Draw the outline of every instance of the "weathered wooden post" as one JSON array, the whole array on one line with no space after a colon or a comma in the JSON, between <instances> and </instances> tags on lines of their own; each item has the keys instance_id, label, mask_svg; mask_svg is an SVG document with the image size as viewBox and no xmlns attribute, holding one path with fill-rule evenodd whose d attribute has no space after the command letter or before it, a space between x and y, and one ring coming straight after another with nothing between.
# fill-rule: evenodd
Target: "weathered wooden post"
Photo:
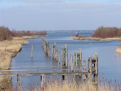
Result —
<instances>
[{"instance_id":1,"label":"weathered wooden post","mask_svg":"<svg viewBox=\"0 0 121 91\"><path fill-rule=\"evenodd\" d=\"M57 61L57 47L55 47L55 50L54 61Z\"/></svg>"},{"instance_id":2,"label":"weathered wooden post","mask_svg":"<svg viewBox=\"0 0 121 91\"><path fill-rule=\"evenodd\" d=\"M89 82L92 82L92 59L93 58L89 57L88 62L88 67L89 77L88 75L89 79Z\"/></svg>"},{"instance_id":3,"label":"weathered wooden post","mask_svg":"<svg viewBox=\"0 0 121 91\"><path fill-rule=\"evenodd\" d=\"M55 50L54 61L56 61L57 63L58 59L58 50L56 46Z\"/></svg>"},{"instance_id":4,"label":"weathered wooden post","mask_svg":"<svg viewBox=\"0 0 121 91\"><path fill-rule=\"evenodd\" d=\"M74 63L76 69L77 66L77 53L75 51L74 56Z\"/></svg>"},{"instance_id":5,"label":"weathered wooden post","mask_svg":"<svg viewBox=\"0 0 121 91\"><path fill-rule=\"evenodd\" d=\"M80 74L76 75L75 74L75 79L78 80L83 77L81 76L83 75L82 72L82 52L80 48L80 51L74 53L74 57L75 65L75 71L80 72Z\"/></svg>"},{"instance_id":6,"label":"weathered wooden post","mask_svg":"<svg viewBox=\"0 0 121 91\"><path fill-rule=\"evenodd\" d=\"M94 68L93 73L94 71L94 80L97 85L98 83L98 58L96 54L95 53L93 60Z\"/></svg>"},{"instance_id":7,"label":"weathered wooden post","mask_svg":"<svg viewBox=\"0 0 121 91\"><path fill-rule=\"evenodd\" d=\"M61 55L60 57L61 54L59 48L58 50L58 64L60 68L61 66Z\"/></svg>"},{"instance_id":8,"label":"weathered wooden post","mask_svg":"<svg viewBox=\"0 0 121 91\"><path fill-rule=\"evenodd\" d=\"M55 51L55 45L52 45L52 59L54 59Z\"/></svg>"},{"instance_id":9,"label":"weathered wooden post","mask_svg":"<svg viewBox=\"0 0 121 91\"><path fill-rule=\"evenodd\" d=\"M55 42L53 46L52 44L52 58L55 62L57 54L56 51L57 51L56 47L56 43Z\"/></svg>"},{"instance_id":10,"label":"weathered wooden post","mask_svg":"<svg viewBox=\"0 0 121 91\"><path fill-rule=\"evenodd\" d=\"M22 85L21 78L19 74L16 75L17 79L17 89L18 91L22 91Z\"/></svg>"},{"instance_id":11,"label":"weathered wooden post","mask_svg":"<svg viewBox=\"0 0 121 91\"><path fill-rule=\"evenodd\" d=\"M73 56L74 55L70 54L70 67L71 71L74 71L74 63Z\"/></svg>"},{"instance_id":12,"label":"weathered wooden post","mask_svg":"<svg viewBox=\"0 0 121 91\"><path fill-rule=\"evenodd\" d=\"M88 61L89 75L89 83L94 86L92 87L96 89L94 90L97 91L98 87L98 58L96 54L93 58L91 56Z\"/></svg>"},{"instance_id":13,"label":"weathered wooden post","mask_svg":"<svg viewBox=\"0 0 121 91\"><path fill-rule=\"evenodd\" d=\"M68 67L68 47L66 43L65 46L65 51L66 63L66 67Z\"/></svg>"},{"instance_id":14,"label":"weathered wooden post","mask_svg":"<svg viewBox=\"0 0 121 91\"><path fill-rule=\"evenodd\" d=\"M62 80L65 80L65 75L62 75Z\"/></svg>"},{"instance_id":15,"label":"weathered wooden post","mask_svg":"<svg viewBox=\"0 0 121 91\"><path fill-rule=\"evenodd\" d=\"M63 68L67 68L68 66L68 52L67 45L65 45L65 46L62 50L62 66Z\"/></svg>"},{"instance_id":16,"label":"weathered wooden post","mask_svg":"<svg viewBox=\"0 0 121 91\"><path fill-rule=\"evenodd\" d=\"M44 41L42 37L41 42L41 47L44 48L44 42L42 41Z\"/></svg>"},{"instance_id":17,"label":"weathered wooden post","mask_svg":"<svg viewBox=\"0 0 121 91\"><path fill-rule=\"evenodd\" d=\"M30 57L33 61L34 56L33 51L34 53L34 46L32 44L31 48Z\"/></svg>"},{"instance_id":18,"label":"weathered wooden post","mask_svg":"<svg viewBox=\"0 0 121 91\"><path fill-rule=\"evenodd\" d=\"M48 58L49 56L49 43L46 39L45 41L45 53Z\"/></svg>"},{"instance_id":19,"label":"weathered wooden post","mask_svg":"<svg viewBox=\"0 0 121 91\"><path fill-rule=\"evenodd\" d=\"M46 52L46 47L45 40L43 38L42 44L44 52L45 54Z\"/></svg>"},{"instance_id":20,"label":"weathered wooden post","mask_svg":"<svg viewBox=\"0 0 121 91\"><path fill-rule=\"evenodd\" d=\"M47 42L47 56L50 57L50 49L49 42Z\"/></svg>"},{"instance_id":21,"label":"weathered wooden post","mask_svg":"<svg viewBox=\"0 0 121 91\"><path fill-rule=\"evenodd\" d=\"M47 75L43 74L41 76L41 88L45 88L44 87L46 83L46 76Z\"/></svg>"},{"instance_id":22,"label":"weathered wooden post","mask_svg":"<svg viewBox=\"0 0 121 91\"><path fill-rule=\"evenodd\" d=\"M79 69L80 70L81 70L82 64L82 53L81 48L80 50L77 54L76 57L77 55L76 59L77 57L77 66Z\"/></svg>"},{"instance_id":23,"label":"weathered wooden post","mask_svg":"<svg viewBox=\"0 0 121 91\"><path fill-rule=\"evenodd\" d=\"M67 68L68 68L68 49L66 44L65 46L62 50L62 68L64 68L63 71L64 72L68 71L64 69ZM65 80L66 78L66 76L64 75L62 75L62 80Z\"/></svg>"}]
</instances>

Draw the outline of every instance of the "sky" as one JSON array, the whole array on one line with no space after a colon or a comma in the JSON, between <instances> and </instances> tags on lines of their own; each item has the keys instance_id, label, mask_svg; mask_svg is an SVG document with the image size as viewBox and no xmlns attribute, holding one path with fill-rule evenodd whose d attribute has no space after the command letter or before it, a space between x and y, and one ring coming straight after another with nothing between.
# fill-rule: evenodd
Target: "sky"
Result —
<instances>
[{"instance_id":1,"label":"sky","mask_svg":"<svg viewBox=\"0 0 121 91\"><path fill-rule=\"evenodd\" d=\"M0 26L4 26L8 27L12 29L19 30L94 30L99 27L101 26L110 27L121 27L121 0L0 0Z\"/></svg>"}]
</instances>

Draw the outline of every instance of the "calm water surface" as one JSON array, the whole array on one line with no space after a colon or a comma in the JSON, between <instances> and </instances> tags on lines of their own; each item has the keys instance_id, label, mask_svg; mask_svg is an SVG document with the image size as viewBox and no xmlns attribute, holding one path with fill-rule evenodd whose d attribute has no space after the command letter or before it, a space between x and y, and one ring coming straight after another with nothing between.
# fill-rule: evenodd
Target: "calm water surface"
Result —
<instances>
[{"instance_id":1,"label":"calm water surface","mask_svg":"<svg viewBox=\"0 0 121 91\"><path fill-rule=\"evenodd\" d=\"M75 34L75 31L68 31L70 32L65 31L63 32L48 32L48 36L46 36L50 43L55 43L55 41L57 45L60 49L60 51L63 46L64 48L64 44L68 44L70 54L71 53L72 53L80 48L82 49L83 55L83 60L87 60L89 56L92 56L95 52L98 54L99 58L99 79L105 78L103 79L105 80L109 80L113 81L116 80L121 83L121 55L117 53L116 52L115 50L117 46L121 45L121 42L119 41L102 42L86 40L80 41L76 40L72 40L71 36ZM22 50L13 60L11 64L11 69L14 70L30 70L42 72L47 72L54 71L56 70L50 69L50 68L54 66L58 66L58 64L54 64L52 61L45 57L45 56L41 47L41 39L39 38L35 39L31 39L29 40L29 44L25 45L24 45ZM32 76L28 77L23 77L22 80L24 86L31 84L39 85L41 81L40 76ZM32 45L34 46L33 57L33 59L30 58L31 49ZM81 34L87 36L91 35L91 33L85 32L81 32ZM16 83L16 79L14 76L12 81L15 86ZM48 68L45 68L46 67Z\"/></svg>"}]
</instances>

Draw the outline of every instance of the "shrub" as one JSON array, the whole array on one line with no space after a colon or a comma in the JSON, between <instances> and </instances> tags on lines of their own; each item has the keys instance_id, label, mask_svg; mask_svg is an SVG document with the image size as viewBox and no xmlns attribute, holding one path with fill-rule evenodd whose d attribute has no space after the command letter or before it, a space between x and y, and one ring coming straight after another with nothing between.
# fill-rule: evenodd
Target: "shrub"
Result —
<instances>
[{"instance_id":1,"label":"shrub","mask_svg":"<svg viewBox=\"0 0 121 91\"><path fill-rule=\"evenodd\" d=\"M93 35L93 37L107 38L117 37L121 37L121 29L113 27L112 28L110 27L101 27L97 29Z\"/></svg>"},{"instance_id":2,"label":"shrub","mask_svg":"<svg viewBox=\"0 0 121 91\"><path fill-rule=\"evenodd\" d=\"M4 40L8 40L12 39L13 34L8 28L4 27L0 27L0 41Z\"/></svg>"}]
</instances>

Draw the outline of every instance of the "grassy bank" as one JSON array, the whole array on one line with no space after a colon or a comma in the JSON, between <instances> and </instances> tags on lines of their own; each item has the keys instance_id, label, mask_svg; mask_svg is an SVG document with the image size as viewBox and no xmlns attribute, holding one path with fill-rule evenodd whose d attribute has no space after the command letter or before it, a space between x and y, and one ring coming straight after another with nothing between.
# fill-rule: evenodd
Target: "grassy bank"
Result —
<instances>
[{"instance_id":1,"label":"grassy bank","mask_svg":"<svg viewBox=\"0 0 121 91\"><path fill-rule=\"evenodd\" d=\"M44 36L48 33L44 32L39 32L23 31L11 31L9 28L5 27L0 27L0 70L5 70L10 69L10 66L12 58L16 56L19 51L20 53L21 48L22 50L22 45L28 43L26 39L35 38L37 36ZM6 76L0 76L0 91L12 91L11 78L12 77Z\"/></svg>"},{"instance_id":2,"label":"grassy bank","mask_svg":"<svg viewBox=\"0 0 121 91\"><path fill-rule=\"evenodd\" d=\"M0 41L0 69L9 69L12 58L17 55L17 53L21 50L22 46L22 45L27 43L27 41L21 38L19 39L14 39L10 40Z\"/></svg>"},{"instance_id":3,"label":"grassy bank","mask_svg":"<svg viewBox=\"0 0 121 91\"><path fill-rule=\"evenodd\" d=\"M120 46L116 48L116 52L121 54L121 46Z\"/></svg>"},{"instance_id":4,"label":"grassy bank","mask_svg":"<svg viewBox=\"0 0 121 91\"><path fill-rule=\"evenodd\" d=\"M10 66L12 58L16 56L17 54L21 49L23 44L27 43L27 41L24 41L26 40L19 38L21 39L14 39L10 40L0 41L0 70L5 70L10 68ZM12 91L12 82L11 84L12 80L11 82L11 77L7 76L2 76L1 74L0 79L0 91ZM4 75L5 72L0 73L2 74L3 73Z\"/></svg>"},{"instance_id":5,"label":"grassy bank","mask_svg":"<svg viewBox=\"0 0 121 91\"><path fill-rule=\"evenodd\" d=\"M89 40L102 41L121 41L121 28L111 27L100 27L97 29L96 30L93 34L92 36L86 37L85 36L81 36L81 34L80 34L73 36L72 35L72 39L77 40ZM121 47L117 47L116 50L117 53L121 53Z\"/></svg>"},{"instance_id":6,"label":"grassy bank","mask_svg":"<svg viewBox=\"0 0 121 91\"><path fill-rule=\"evenodd\" d=\"M92 37L105 38L110 38L121 37L121 28L111 27L100 27L97 29L96 30L92 36Z\"/></svg>"},{"instance_id":7,"label":"grassy bank","mask_svg":"<svg viewBox=\"0 0 121 91\"><path fill-rule=\"evenodd\" d=\"M113 86L109 83L100 85L98 85L98 88L96 85L92 85L88 83L82 83L84 82L77 84L77 83L73 81L74 82L70 82L64 81L65 82L60 82L54 81L56 82L48 82L42 86L38 86L38 87L31 85L27 88L27 91L121 91L121 86L119 85ZM16 88L14 91L18 91Z\"/></svg>"},{"instance_id":8,"label":"grassy bank","mask_svg":"<svg viewBox=\"0 0 121 91\"><path fill-rule=\"evenodd\" d=\"M90 40L103 41L112 41L117 40L121 41L121 28L109 27L100 27L97 29L96 30L92 35L88 37L84 36L81 36L81 34L76 35L72 37L74 40Z\"/></svg>"},{"instance_id":9,"label":"grassy bank","mask_svg":"<svg viewBox=\"0 0 121 91\"><path fill-rule=\"evenodd\" d=\"M31 32L33 31L13 31L6 27L0 27L0 69L8 69L10 65L11 59L21 50L22 46L22 45L27 43L26 39L30 38L34 38L36 36L45 36L47 33L43 31Z\"/></svg>"},{"instance_id":10,"label":"grassy bank","mask_svg":"<svg viewBox=\"0 0 121 91\"><path fill-rule=\"evenodd\" d=\"M119 37L108 38L104 38L92 37L86 37L76 36L72 36L72 39L75 40L89 40L102 41L121 41L121 38Z\"/></svg>"}]
</instances>

